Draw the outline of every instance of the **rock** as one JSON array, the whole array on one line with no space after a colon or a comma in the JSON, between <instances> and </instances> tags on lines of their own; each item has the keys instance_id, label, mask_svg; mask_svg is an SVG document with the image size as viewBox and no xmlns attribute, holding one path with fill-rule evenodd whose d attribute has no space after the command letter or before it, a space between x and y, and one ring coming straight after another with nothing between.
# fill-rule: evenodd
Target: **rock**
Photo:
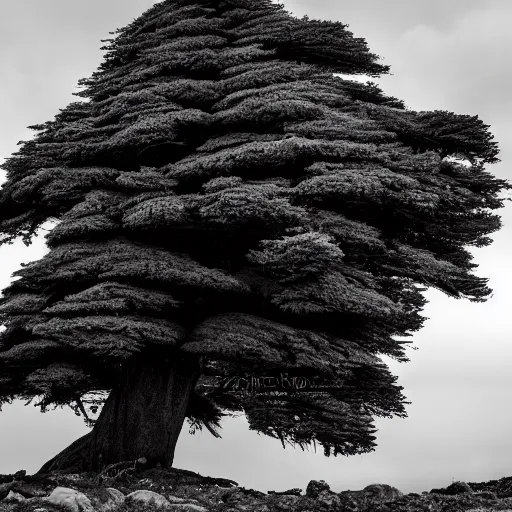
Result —
<instances>
[{"instance_id":1,"label":"rock","mask_svg":"<svg viewBox=\"0 0 512 512\"><path fill-rule=\"evenodd\" d=\"M466 482L458 481L451 484L444 490L444 494L449 495L455 495L467 493L473 493L473 489Z\"/></svg>"},{"instance_id":2,"label":"rock","mask_svg":"<svg viewBox=\"0 0 512 512\"><path fill-rule=\"evenodd\" d=\"M176 497L177 496L168 495L168 500L171 505L171 510L176 510L176 511L180 510L184 512L192 511L203 512L208 512L207 509L200 505L198 501L194 499L188 499Z\"/></svg>"},{"instance_id":3,"label":"rock","mask_svg":"<svg viewBox=\"0 0 512 512\"><path fill-rule=\"evenodd\" d=\"M325 490L330 491L330 486L323 480L317 481L312 479L307 486L306 492L306 496L311 498L316 499L320 492Z\"/></svg>"},{"instance_id":4,"label":"rock","mask_svg":"<svg viewBox=\"0 0 512 512\"><path fill-rule=\"evenodd\" d=\"M5 501L14 501L21 502L26 500L26 498L20 494L11 490L4 500Z\"/></svg>"},{"instance_id":5,"label":"rock","mask_svg":"<svg viewBox=\"0 0 512 512\"><path fill-rule=\"evenodd\" d=\"M11 481L11 482L0 484L0 501L4 499L9 493L14 486L14 482Z\"/></svg>"},{"instance_id":6,"label":"rock","mask_svg":"<svg viewBox=\"0 0 512 512\"><path fill-rule=\"evenodd\" d=\"M118 501L124 501L125 499L125 497L122 492L114 488L106 488L106 491L110 493L112 497Z\"/></svg>"},{"instance_id":7,"label":"rock","mask_svg":"<svg viewBox=\"0 0 512 512\"><path fill-rule=\"evenodd\" d=\"M131 493L126 496L126 500L130 500L141 503L146 504L150 504L153 500L155 506L161 508L165 508L169 509L170 505L169 501L162 495L158 493L148 490L139 490Z\"/></svg>"},{"instance_id":8,"label":"rock","mask_svg":"<svg viewBox=\"0 0 512 512\"><path fill-rule=\"evenodd\" d=\"M19 470L21 471L17 471L14 475L14 479L17 480L22 480L26 475L26 470Z\"/></svg>"},{"instance_id":9,"label":"rock","mask_svg":"<svg viewBox=\"0 0 512 512\"><path fill-rule=\"evenodd\" d=\"M359 491L343 491L338 494L341 501L340 509L345 510L373 510L374 506L379 504L395 500L403 496L403 493L394 487L384 484L372 484Z\"/></svg>"},{"instance_id":10,"label":"rock","mask_svg":"<svg viewBox=\"0 0 512 512\"><path fill-rule=\"evenodd\" d=\"M72 512L94 512L91 501L82 493L74 489L63 487L56 487L48 498L40 498L43 500L55 505L60 505L66 507Z\"/></svg>"},{"instance_id":11,"label":"rock","mask_svg":"<svg viewBox=\"0 0 512 512\"><path fill-rule=\"evenodd\" d=\"M125 497L123 493L118 490L114 488L107 488L103 490L107 496L106 501L95 503L95 510L98 510L100 512L109 512L116 509L124 503Z\"/></svg>"},{"instance_id":12,"label":"rock","mask_svg":"<svg viewBox=\"0 0 512 512\"><path fill-rule=\"evenodd\" d=\"M54 480L49 480L47 475L39 476L27 476L22 480L13 479L0 485L6 504L0 503L0 512L16 510L50 512L56 509L49 504L60 505L69 512L119 512L123 510L151 510L165 512L211 512L215 510L229 512L376 512L435 511L470 510L476 512L490 510L512 510L512 498L501 497L496 490L503 494L512 494L512 477L479 484L457 482L435 494L426 492L403 494L397 489L388 485L375 484L358 491L333 492L324 481L311 481L304 496L298 488L282 491L270 491L266 494L252 489L219 486L219 482L205 483L205 478L195 474L163 470L153 470L153 478L149 478L150 473L131 477L127 481L125 487L98 487L93 473L70 476L63 474L54 475ZM82 492L66 486L67 481L74 481ZM176 476L171 487L167 478L167 473ZM123 504L129 496L132 503ZM40 497L50 493L50 498Z\"/></svg>"},{"instance_id":13,"label":"rock","mask_svg":"<svg viewBox=\"0 0 512 512\"><path fill-rule=\"evenodd\" d=\"M225 508L219 509L227 512L242 511L252 512L253 511L262 512L266 510L266 503L269 496L262 492L251 489L239 488L223 489L219 487L206 487L201 493L201 500L205 503L211 504L217 506L223 504Z\"/></svg>"},{"instance_id":14,"label":"rock","mask_svg":"<svg viewBox=\"0 0 512 512\"><path fill-rule=\"evenodd\" d=\"M321 490L316 499L317 501L326 505L332 508L336 508L337 509L341 507L341 499L337 494L332 491L328 490Z\"/></svg>"},{"instance_id":15,"label":"rock","mask_svg":"<svg viewBox=\"0 0 512 512\"><path fill-rule=\"evenodd\" d=\"M363 489L363 491L368 497L371 501L371 503L381 503L394 500L403 496L403 493L396 488L386 484L371 484Z\"/></svg>"},{"instance_id":16,"label":"rock","mask_svg":"<svg viewBox=\"0 0 512 512\"><path fill-rule=\"evenodd\" d=\"M185 503L183 504L171 504L169 508L170 511L193 512L210 512L206 508L196 504L189 503Z\"/></svg>"}]
</instances>

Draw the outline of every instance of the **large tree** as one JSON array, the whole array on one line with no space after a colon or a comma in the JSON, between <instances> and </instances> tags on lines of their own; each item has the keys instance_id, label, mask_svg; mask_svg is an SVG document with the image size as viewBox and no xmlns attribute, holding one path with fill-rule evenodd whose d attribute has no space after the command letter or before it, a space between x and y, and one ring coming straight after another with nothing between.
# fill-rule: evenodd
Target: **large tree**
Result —
<instances>
[{"instance_id":1,"label":"large tree","mask_svg":"<svg viewBox=\"0 0 512 512\"><path fill-rule=\"evenodd\" d=\"M0 402L37 397L40 408L68 404L84 414L103 405L93 429L40 469L97 470L100 456L107 464L145 456L151 463L171 467L176 442L186 417L194 428L206 427L216 436L221 416L232 410L244 412L252 429L302 447L318 441L327 455L364 453L375 449L374 416L406 416L402 389L378 355L406 361L404 339L422 327L423 290L433 286L452 296L483 302L490 292L465 247L487 245L501 218L489 212L504 205L499 193L512 186L486 172L483 165L497 161L498 148L487 128L477 116L458 115L445 111L415 112L374 85L340 78L333 73L378 76L390 70L340 23L296 18L269 0L167 0L156 5L106 41L104 61L91 77L80 81L79 98L45 124L31 126L37 134L2 165L8 176L0 195L0 231L6 244L20 237L28 244L45 220L58 221L46 238L50 253L16 272L17 279L4 291L0 315L7 328L0 334Z\"/></svg>"}]
</instances>

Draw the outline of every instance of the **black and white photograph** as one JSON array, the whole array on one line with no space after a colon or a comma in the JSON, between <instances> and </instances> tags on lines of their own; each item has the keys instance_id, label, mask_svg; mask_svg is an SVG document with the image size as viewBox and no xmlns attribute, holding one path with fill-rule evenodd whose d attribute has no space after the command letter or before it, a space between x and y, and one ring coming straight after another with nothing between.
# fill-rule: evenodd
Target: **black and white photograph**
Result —
<instances>
[{"instance_id":1,"label":"black and white photograph","mask_svg":"<svg viewBox=\"0 0 512 512\"><path fill-rule=\"evenodd\" d=\"M510 0L102 0L25 0L3 3L0 18L0 512L148 512L154 510L209 512L486 512L512 510L512 125Z\"/></svg>"}]
</instances>

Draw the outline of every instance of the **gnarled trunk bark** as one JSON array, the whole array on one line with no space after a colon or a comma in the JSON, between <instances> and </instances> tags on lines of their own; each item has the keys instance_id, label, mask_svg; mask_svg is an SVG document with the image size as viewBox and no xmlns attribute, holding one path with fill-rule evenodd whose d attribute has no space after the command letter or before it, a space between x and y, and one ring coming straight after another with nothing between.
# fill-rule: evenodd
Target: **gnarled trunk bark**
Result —
<instances>
[{"instance_id":1,"label":"gnarled trunk bark","mask_svg":"<svg viewBox=\"0 0 512 512\"><path fill-rule=\"evenodd\" d=\"M102 465L132 460L144 457L148 460L148 466L154 466L159 462L165 469L172 466L176 444L184 421L188 403L200 374L197 359L181 356L173 361L162 360L142 363L134 362L123 366L120 380L107 399L92 431L79 439L41 467L38 473L42 474L54 470L63 470L74 472L100 470Z\"/></svg>"}]
</instances>

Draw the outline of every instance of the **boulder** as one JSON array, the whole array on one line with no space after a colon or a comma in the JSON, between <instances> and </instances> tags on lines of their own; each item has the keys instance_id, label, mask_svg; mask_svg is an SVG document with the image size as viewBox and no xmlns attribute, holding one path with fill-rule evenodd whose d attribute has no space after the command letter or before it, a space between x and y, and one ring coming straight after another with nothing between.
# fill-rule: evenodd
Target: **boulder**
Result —
<instances>
[{"instance_id":1,"label":"boulder","mask_svg":"<svg viewBox=\"0 0 512 512\"><path fill-rule=\"evenodd\" d=\"M15 485L13 481L10 482L1 484L0 485L0 501L2 500L8 495Z\"/></svg>"},{"instance_id":2,"label":"boulder","mask_svg":"<svg viewBox=\"0 0 512 512\"><path fill-rule=\"evenodd\" d=\"M455 495L474 492L472 488L465 482L458 481L451 484L445 488L437 488L431 489L430 493L433 494L451 495Z\"/></svg>"},{"instance_id":3,"label":"boulder","mask_svg":"<svg viewBox=\"0 0 512 512\"><path fill-rule=\"evenodd\" d=\"M123 493L118 490L114 488L107 488L103 490L106 500L98 502L98 500L94 500L94 508L100 512L108 512L112 511L116 509L124 503L125 497Z\"/></svg>"},{"instance_id":4,"label":"boulder","mask_svg":"<svg viewBox=\"0 0 512 512\"><path fill-rule=\"evenodd\" d=\"M55 505L60 505L66 507L71 512L94 512L91 501L89 499L86 495L74 489L63 487L56 487L49 497L41 498L43 500Z\"/></svg>"},{"instance_id":5,"label":"boulder","mask_svg":"<svg viewBox=\"0 0 512 512\"><path fill-rule=\"evenodd\" d=\"M149 504L153 501L154 506L158 508L163 508L170 509L171 507L169 501L162 495L153 491L147 490L138 490L131 493L126 496L126 500L130 500L136 502L144 504Z\"/></svg>"},{"instance_id":6,"label":"boulder","mask_svg":"<svg viewBox=\"0 0 512 512\"><path fill-rule=\"evenodd\" d=\"M185 503L181 504L171 504L169 510L179 512L177 511L186 512L210 512L206 508L196 504L188 503Z\"/></svg>"},{"instance_id":7,"label":"boulder","mask_svg":"<svg viewBox=\"0 0 512 512\"><path fill-rule=\"evenodd\" d=\"M315 499L317 498L320 492L325 490L330 491L330 486L323 480L317 481L312 479L307 486L306 492L306 496Z\"/></svg>"},{"instance_id":8,"label":"boulder","mask_svg":"<svg viewBox=\"0 0 512 512\"><path fill-rule=\"evenodd\" d=\"M444 490L444 494L449 495L455 495L467 493L473 493L473 489L466 482L458 481L451 484Z\"/></svg>"},{"instance_id":9,"label":"boulder","mask_svg":"<svg viewBox=\"0 0 512 512\"><path fill-rule=\"evenodd\" d=\"M395 500L403 496L403 493L394 487L384 484L372 484L359 491L343 491L338 494L340 498L341 502L340 508L344 510L348 510L371 509L375 506L386 502Z\"/></svg>"},{"instance_id":10,"label":"boulder","mask_svg":"<svg viewBox=\"0 0 512 512\"><path fill-rule=\"evenodd\" d=\"M4 500L5 501L12 501L21 502L26 500L26 498L20 494L11 490Z\"/></svg>"},{"instance_id":11,"label":"boulder","mask_svg":"<svg viewBox=\"0 0 512 512\"><path fill-rule=\"evenodd\" d=\"M14 480L22 480L25 478L26 474L26 470L21 470L19 471L15 472L13 476Z\"/></svg>"},{"instance_id":12,"label":"boulder","mask_svg":"<svg viewBox=\"0 0 512 512\"><path fill-rule=\"evenodd\" d=\"M366 494L368 499L372 503L382 503L387 501L391 501L399 498L403 496L402 492L396 488L386 484L371 484L364 488L362 492Z\"/></svg>"}]
</instances>

